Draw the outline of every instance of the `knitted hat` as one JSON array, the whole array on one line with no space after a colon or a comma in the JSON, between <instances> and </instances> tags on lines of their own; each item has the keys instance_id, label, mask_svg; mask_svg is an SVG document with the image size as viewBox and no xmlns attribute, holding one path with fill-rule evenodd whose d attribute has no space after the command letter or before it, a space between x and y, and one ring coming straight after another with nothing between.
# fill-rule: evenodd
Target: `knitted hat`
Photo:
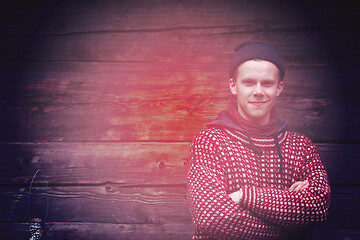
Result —
<instances>
[{"instance_id":1,"label":"knitted hat","mask_svg":"<svg viewBox=\"0 0 360 240\"><path fill-rule=\"evenodd\" d=\"M229 74L231 79L237 67L246 61L255 59L259 59L268 61L274 63L278 68L280 70L281 80L283 80L285 73L285 66L284 61L280 54L278 50L273 44L265 42L255 41L248 41L237 45L234 49L235 53L232 58L230 62L230 69Z\"/></svg>"}]
</instances>

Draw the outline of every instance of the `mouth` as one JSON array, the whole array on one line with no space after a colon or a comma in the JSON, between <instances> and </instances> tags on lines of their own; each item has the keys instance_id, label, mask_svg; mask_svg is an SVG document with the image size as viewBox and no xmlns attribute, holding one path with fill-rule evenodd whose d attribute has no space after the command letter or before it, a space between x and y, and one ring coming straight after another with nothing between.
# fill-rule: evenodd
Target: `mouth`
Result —
<instances>
[{"instance_id":1,"label":"mouth","mask_svg":"<svg viewBox=\"0 0 360 240\"><path fill-rule=\"evenodd\" d=\"M267 102L265 101L253 101L249 103L256 106L261 106L265 104Z\"/></svg>"}]
</instances>

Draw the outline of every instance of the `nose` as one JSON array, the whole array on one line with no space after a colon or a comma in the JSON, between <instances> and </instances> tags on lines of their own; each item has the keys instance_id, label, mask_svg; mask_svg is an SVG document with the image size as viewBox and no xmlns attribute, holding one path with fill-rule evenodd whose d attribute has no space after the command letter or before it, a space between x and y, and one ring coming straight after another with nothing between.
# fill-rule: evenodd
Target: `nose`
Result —
<instances>
[{"instance_id":1,"label":"nose","mask_svg":"<svg viewBox=\"0 0 360 240\"><path fill-rule=\"evenodd\" d=\"M264 92L262 88L261 84L257 84L255 88L253 93L255 97L259 98L263 96L264 96Z\"/></svg>"}]
</instances>

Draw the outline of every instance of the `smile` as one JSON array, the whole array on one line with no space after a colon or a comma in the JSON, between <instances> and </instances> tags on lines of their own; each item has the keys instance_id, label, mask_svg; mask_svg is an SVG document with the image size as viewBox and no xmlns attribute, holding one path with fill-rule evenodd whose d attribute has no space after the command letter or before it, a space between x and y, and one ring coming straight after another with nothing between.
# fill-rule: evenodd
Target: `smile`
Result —
<instances>
[{"instance_id":1,"label":"smile","mask_svg":"<svg viewBox=\"0 0 360 240\"><path fill-rule=\"evenodd\" d=\"M250 104L252 104L256 106L261 106L265 104L266 102L267 101L263 102L250 102Z\"/></svg>"}]
</instances>

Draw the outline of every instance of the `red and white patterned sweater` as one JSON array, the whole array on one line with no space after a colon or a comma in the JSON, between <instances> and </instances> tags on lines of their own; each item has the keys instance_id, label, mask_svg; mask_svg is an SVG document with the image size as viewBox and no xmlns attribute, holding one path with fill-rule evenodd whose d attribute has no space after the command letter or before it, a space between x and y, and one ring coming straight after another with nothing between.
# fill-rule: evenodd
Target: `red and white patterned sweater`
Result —
<instances>
[{"instance_id":1,"label":"red and white patterned sweater","mask_svg":"<svg viewBox=\"0 0 360 240\"><path fill-rule=\"evenodd\" d=\"M245 135L238 131L229 129L212 127L201 132L196 136L191 146L188 179L188 198L194 224L196 228L192 239L292 239L292 237L308 231L311 226L326 219L330 202L330 190L326 170L322 163L315 145L305 136L289 131L281 132L278 137L283 158L283 174L279 174L280 161L273 137L252 138L257 149L263 151L262 155L254 154L250 147L249 138ZM309 180L309 187L300 191L292 191L288 189L295 181ZM242 188L244 195L238 205L227 195L240 189Z\"/></svg>"}]
</instances>

